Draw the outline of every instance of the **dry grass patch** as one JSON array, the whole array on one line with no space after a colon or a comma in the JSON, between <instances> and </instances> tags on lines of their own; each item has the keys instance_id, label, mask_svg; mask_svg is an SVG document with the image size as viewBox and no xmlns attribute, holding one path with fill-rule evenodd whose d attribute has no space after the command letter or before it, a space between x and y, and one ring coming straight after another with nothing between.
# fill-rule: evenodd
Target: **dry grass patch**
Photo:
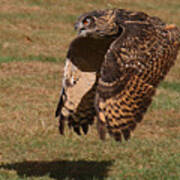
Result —
<instances>
[{"instance_id":1,"label":"dry grass patch","mask_svg":"<svg viewBox=\"0 0 180 180\"><path fill-rule=\"evenodd\" d=\"M2 64L2 72L0 80L1 84L0 86L1 102L0 101L1 109L1 127L1 131L18 134L25 133L32 133L32 131L38 131L39 128L43 130L48 129L45 119L49 122L48 117L53 123L54 119L54 115L55 107L51 107L52 103L56 104L55 103L60 87L61 82L60 78L62 71L62 67L60 64L48 63L36 62L20 63L16 62L18 63Z\"/></svg>"},{"instance_id":2,"label":"dry grass patch","mask_svg":"<svg viewBox=\"0 0 180 180\"><path fill-rule=\"evenodd\" d=\"M31 61L29 62L21 62L5 63L1 63L0 66L1 69L0 74L0 79L8 78L8 77L13 75L14 76L19 76L34 75L38 76L46 74L50 74L53 72L59 72L59 74L62 74L63 70L63 64L57 64L49 62L45 63L38 61Z\"/></svg>"}]
</instances>

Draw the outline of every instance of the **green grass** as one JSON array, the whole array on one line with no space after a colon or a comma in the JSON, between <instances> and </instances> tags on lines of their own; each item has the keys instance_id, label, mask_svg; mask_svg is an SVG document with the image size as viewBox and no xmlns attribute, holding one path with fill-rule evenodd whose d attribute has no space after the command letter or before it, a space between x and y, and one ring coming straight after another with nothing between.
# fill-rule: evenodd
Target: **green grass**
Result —
<instances>
[{"instance_id":1,"label":"green grass","mask_svg":"<svg viewBox=\"0 0 180 180\"><path fill-rule=\"evenodd\" d=\"M155 110L159 109L168 110L177 110L178 112L180 105L180 84L179 82L175 82L163 81L160 85L158 91L158 92L156 96L153 100L152 104L150 108L150 110Z\"/></svg>"},{"instance_id":2,"label":"green grass","mask_svg":"<svg viewBox=\"0 0 180 180\"><path fill-rule=\"evenodd\" d=\"M168 90L177 91L175 92L180 93L180 82L173 82L163 81L160 86L161 87L165 89L170 89Z\"/></svg>"},{"instance_id":3,"label":"green grass","mask_svg":"<svg viewBox=\"0 0 180 180\"><path fill-rule=\"evenodd\" d=\"M180 94L179 93L175 93L171 94L171 91L165 91L167 92L162 93L155 97L152 103L151 107L153 110L156 109L171 110L177 110L178 112L180 105L180 100L179 102L180 97Z\"/></svg>"},{"instance_id":4,"label":"green grass","mask_svg":"<svg viewBox=\"0 0 180 180\"><path fill-rule=\"evenodd\" d=\"M38 56L34 56L22 57L10 57L6 56L4 57L0 57L0 63L9 62L15 62L20 61L24 62L29 61L35 61L50 62L60 62L65 61L60 58L53 57L49 57L41 55Z\"/></svg>"},{"instance_id":5,"label":"green grass","mask_svg":"<svg viewBox=\"0 0 180 180\"><path fill-rule=\"evenodd\" d=\"M67 128L65 136L60 136L58 130L58 120L54 117L56 106L58 101L61 84L61 79L63 71L63 62L65 58L68 46L71 41L75 36L73 28L74 21L80 14L94 9L111 8L115 7L147 12L149 14L158 16L162 19L167 22L176 24L180 26L180 4L178 0L169 1L141 0L132 1L130 0L124 0L120 1L116 0L109 1L105 0L86 1L73 0L65 1L43 0L11 0L0 2L0 40L1 38L0 47L0 180L73 180L124 180L157 180L161 179L166 180L179 180L180 174L180 87L179 79L180 77L180 55L175 65L166 78L160 85L154 98L151 106L144 119L135 130L134 135L128 142L118 143L108 136L106 141L99 140L94 124L90 129L88 135L80 137Z\"/></svg>"}]
</instances>

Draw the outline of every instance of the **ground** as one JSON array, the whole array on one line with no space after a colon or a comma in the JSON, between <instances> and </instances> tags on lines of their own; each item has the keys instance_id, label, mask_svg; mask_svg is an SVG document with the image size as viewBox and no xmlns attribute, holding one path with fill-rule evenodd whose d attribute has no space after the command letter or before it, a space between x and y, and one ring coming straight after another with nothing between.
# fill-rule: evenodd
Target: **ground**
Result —
<instances>
[{"instance_id":1,"label":"ground","mask_svg":"<svg viewBox=\"0 0 180 180\"><path fill-rule=\"evenodd\" d=\"M97 0L93 1L87 0L82 1L78 0L61 1L49 0L1 0L0 5L0 105L0 180L40 180L60 179L64 180L77 179L92 179L96 180L103 179L107 180L122 179L141 179L145 180L154 179L168 179L178 180L180 176L180 75L180 56L178 56L176 63L164 81L160 85L154 98L151 106L145 116L143 121L137 128L132 138L127 142L117 143L109 136L105 142L98 139L95 125L91 128L88 135L79 137L70 130L66 130L66 136L60 136L58 132L58 120L54 116L61 86L61 79L63 71L64 60L68 45L75 36L73 28L73 24L78 15L90 10L104 8L127 8L131 10L144 11L149 14L158 16L165 21L180 26L180 4L179 0L161 0L157 2L156 0L133 0L114 0L110 1L104 0Z\"/></svg>"}]
</instances>

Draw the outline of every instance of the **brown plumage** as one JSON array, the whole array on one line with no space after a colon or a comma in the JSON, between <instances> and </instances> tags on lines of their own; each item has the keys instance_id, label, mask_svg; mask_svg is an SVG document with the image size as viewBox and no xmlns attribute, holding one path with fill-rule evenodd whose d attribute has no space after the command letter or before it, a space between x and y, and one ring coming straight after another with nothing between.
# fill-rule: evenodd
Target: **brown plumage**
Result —
<instances>
[{"instance_id":1,"label":"brown plumage","mask_svg":"<svg viewBox=\"0 0 180 180\"><path fill-rule=\"evenodd\" d=\"M75 25L75 29L78 31L78 35L71 43L68 51L60 100L57 108L56 115L60 117L60 133L64 134L64 120L68 121L69 127L73 127L78 134L81 134L80 126L86 134L87 133L89 124L93 123L94 119L97 119L98 129L101 138L104 139L107 130L116 140L121 141L122 135L126 141L130 136L130 132L135 129L136 125L142 120L143 116L151 102L156 89L159 83L166 75L174 63L180 46L180 30L174 25L167 25L158 18L149 16L142 12L133 12L121 9L114 9L110 10L94 11L81 15Z\"/></svg>"}]
</instances>

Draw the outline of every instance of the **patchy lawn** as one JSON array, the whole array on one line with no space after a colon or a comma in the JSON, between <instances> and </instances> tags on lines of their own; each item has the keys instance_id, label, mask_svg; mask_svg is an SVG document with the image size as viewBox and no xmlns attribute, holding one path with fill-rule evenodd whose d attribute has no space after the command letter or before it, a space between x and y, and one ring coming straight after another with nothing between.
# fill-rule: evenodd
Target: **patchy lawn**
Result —
<instances>
[{"instance_id":1,"label":"patchy lawn","mask_svg":"<svg viewBox=\"0 0 180 180\"><path fill-rule=\"evenodd\" d=\"M154 0L136 0L132 1L128 0L111 0L113 1L101 0L91 1L87 0L83 1L75 0L64 1L44 0L9 0L0 2L0 50L0 159L0 179L5 180L48 180L52 179L61 180L67 180L74 179L79 180L90 179L97 180L104 179L108 180L121 179L141 179L145 180L154 179L173 179L178 180L180 176L180 74L180 56L165 80L161 84L155 96L152 104L141 123L134 132L134 136L127 142L117 143L109 136L105 142L98 139L95 124L90 130L88 135L80 137L70 130L66 130L66 136L60 136L58 132L58 119L54 118L55 111L59 96L63 66L63 60L65 56L68 45L75 35L73 28L73 24L77 16L84 12L95 9L102 8L111 8L115 7L132 9L133 10L143 10L149 14L156 15L170 23L174 23L180 26L180 4L179 0L164 0L158 2Z\"/></svg>"}]
</instances>

